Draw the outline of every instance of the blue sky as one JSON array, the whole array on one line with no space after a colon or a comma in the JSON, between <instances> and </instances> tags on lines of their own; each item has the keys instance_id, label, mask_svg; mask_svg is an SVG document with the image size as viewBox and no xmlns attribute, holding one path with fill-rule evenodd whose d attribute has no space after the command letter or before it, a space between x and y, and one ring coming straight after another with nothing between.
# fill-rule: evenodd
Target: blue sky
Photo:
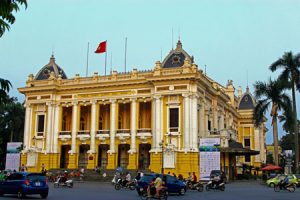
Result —
<instances>
[{"instance_id":1,"label":"blue sky","mask_svg":"<svg viewBox=\"0 0 300 200\"><path fill-rule=\"evenodd\" d=\"M300 1L294 0L206 0L169 0L153 0L149 1L137 0L110 1L106 0L29 0L27 10L22 8L16 15L16 22L11 28L0 40L0 61L1 77L8 79L12 82L13 88L10 94L18 97L19 101L24 101L24 96L18 93L17 88L24 86L27 76L31 73L36 74L40 68L47 64L53 50L57 62L64 70L70 79L78 73L85 77L86 66L87 43L90 42L89 67L89 75L96 71L104 75L104 55L94 54L93 52L100 41L108 40L108 69L110 66L111 54L113 55L112 64L114 70L124 71L124 45L125 37L128 37L127 66L128 71L136 67L140 70L154 68L154 62L161 59L161 50L163 59L175 44L179 34L185 50L195 57L195 61L202 70L206 64L207 75L225 86L228 79L232 79L236 89L241 84L244 92L247 85L247 72L249 86L252 91L252 84L258 80L266 81L270 76L274 77L278 75L267 70L269 65L287 51L300 52ZM266 137L269 144L272 140L270 121L267 126L270 130ZM174 39L172 44L172 28Z\"/></svg>"}]
</instances>

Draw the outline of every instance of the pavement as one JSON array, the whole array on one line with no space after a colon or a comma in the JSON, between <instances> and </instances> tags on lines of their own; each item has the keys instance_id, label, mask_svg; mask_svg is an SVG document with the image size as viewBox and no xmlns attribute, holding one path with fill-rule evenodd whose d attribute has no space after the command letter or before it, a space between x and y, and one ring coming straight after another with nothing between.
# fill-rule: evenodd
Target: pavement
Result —
<instances>
[{"instance_id":1,"label":"pavement","mask_svg":"<svg viewBox=\"0 0 300 200\"><path fill-rule=\"evenodd\" d=\"M226 185L226 189L224 192L218 191L208 191L201 192L188 190L186 194L182 196L174 195L170 195L167 199L182 200L193 200L197 199L214 200L293 200L300 199L300 188L296 188L296 190L293 194L287 191L274 192L273 188L270 188L258 181L252 181L250 182L234 182ZM75 183L74 188L54 188L52 183L49 184L50 189L48 199L53 200L93 200L97 199L102 200L140 200L139 196L138 196L136 191L131 191L127 189L121 189L120 191L116 191L113 186L109 183L89 182L85 182L81 183ZM5 199L17 199L16 195L6 195L0 198L0 200ZM29 196L25 199L40 199L40 196Z\"/></svg>"}]
</instances>

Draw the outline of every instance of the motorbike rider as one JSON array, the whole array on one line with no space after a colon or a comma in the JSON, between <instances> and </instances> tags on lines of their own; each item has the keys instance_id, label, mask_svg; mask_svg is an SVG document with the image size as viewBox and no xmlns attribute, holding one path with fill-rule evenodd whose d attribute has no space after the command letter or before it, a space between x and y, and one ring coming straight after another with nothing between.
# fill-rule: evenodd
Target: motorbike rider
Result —
<instances>
[{"instance_id":1,"label":"motorbike rider","mask_svg":"<svg viewBox=\"0 0 300 200\"><path fill-rule=\"evenodd\" d=\"M286 174L285 177L279 181L279 184L281 189L288 185L289 181L288 177Z\"/></svg>"},{"instance_id":2,"label":"motorbike rider","mask_svg":"<svg viewBox=\"0 0 300 200\"><path fill-rule=\"evenodd\" d=\"M126 174L125 179L123 182L123 186L127 186L131 181L131 175L127 170Z\"/></svg>"},{"instance_id":3,"label":"motorbike rider","mask_svg":"<svg viewBox=\"0 0 300 200\"><path fill-rule=\"evenodd\" d=\"M197 182L197 177L195 173L196 172L193 172L192 181L193 184L196 184Z\"/></svg>"}]
</instances>

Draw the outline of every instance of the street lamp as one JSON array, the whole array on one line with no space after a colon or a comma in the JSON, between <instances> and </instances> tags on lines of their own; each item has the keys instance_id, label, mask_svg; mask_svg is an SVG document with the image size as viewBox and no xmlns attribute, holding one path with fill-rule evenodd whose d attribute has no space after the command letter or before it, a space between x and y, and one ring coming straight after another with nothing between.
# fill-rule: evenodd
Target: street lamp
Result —
<instances>
[{"instance_id":1,"label":"street lamp","mask_svg":"<svg viewBox=\"0 0 300 200\"><path fill-rule=\"evenodd\" d=\"M163 140L158 144L161 146L162 150L162 162L161 173L164 174L164 140Z\"/></svg>"}]
</instances>

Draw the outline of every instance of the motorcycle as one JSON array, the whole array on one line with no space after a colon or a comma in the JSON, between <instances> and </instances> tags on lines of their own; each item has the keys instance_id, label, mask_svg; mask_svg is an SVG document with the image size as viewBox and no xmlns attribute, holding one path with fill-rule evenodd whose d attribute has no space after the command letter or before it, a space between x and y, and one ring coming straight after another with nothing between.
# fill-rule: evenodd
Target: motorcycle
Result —
<instances>
[{"instance_id":1,"label":"motorcycle","mask_svg":"<svg viewBox=\"0 0 300 200\"><path fill-rule=\"evenodd\" d=\"M167 187L162 188L160 192L159 196L156 196L156 189L155 187L151 187L150 190L151 197L148 197L147 190L148 187L147 186L145 187L141 189L140 190L141 192L140 196L141 200L160 199L158 200L167 200L168 196L168 194Z\"/></svg>"},{"instance_id":2,"label":"motorcycle","mask_svg":"<svg viewBox=\"0 0 300 200\"><path fill-rule=\"evenodd\" d=\"M294 184L292 183L284 184L280 183L276 185L275 184L274 191L276 192L280 192L280 190L288 190L290 192L294 192L296 188Z\"/></svg>"},{"instance_id":3,"label":"motorcycle","mask_svg":"<svg viewBox=\"0 0 300 200\"><path fill-rule=\"evenodd\" d=\"M207 183L206 187L206 191L214 190L218 190L225 191L225 183L223 182L219 182L211 180Z\"/></svg>"},{"instance_id":4,"label":"motorcycle","mask_svg":"<svg viewBox=\"0 0 300 200\"><path fill-rule=\"evenodd\" d=\"M133 190L135 190L136 186L136 180L134 180L130 182L124 184L124 182L120 177L115 184L115 188L116 190L120 190L122 188Z\"/></svg>"},{"instance_id":5,"label":"motorcycle","mask_svg":"<svg viewBox=\"0 0 300 200\"><path fill-rule=\"evenodd\" d=\"M189 190L197 190L199 192L203 192L204 188L203 184L201 183L200 182L200 181L196 183L192 183L194 182L188 180L187 182L186 180L186 185Z\"/></svg>"},{"instance_id":6,"label":"motorcycle","mask_svg":"<svg viewBox=\"0 0 300 200\"><path fill-rule=\"evenodd\" d=\"M64 187L73 188L73 180L71 179L67 179L62 176L61 176L59 177L58 177L56 181L54 183L54 188Z\"/></svg>"}]
</instances>

